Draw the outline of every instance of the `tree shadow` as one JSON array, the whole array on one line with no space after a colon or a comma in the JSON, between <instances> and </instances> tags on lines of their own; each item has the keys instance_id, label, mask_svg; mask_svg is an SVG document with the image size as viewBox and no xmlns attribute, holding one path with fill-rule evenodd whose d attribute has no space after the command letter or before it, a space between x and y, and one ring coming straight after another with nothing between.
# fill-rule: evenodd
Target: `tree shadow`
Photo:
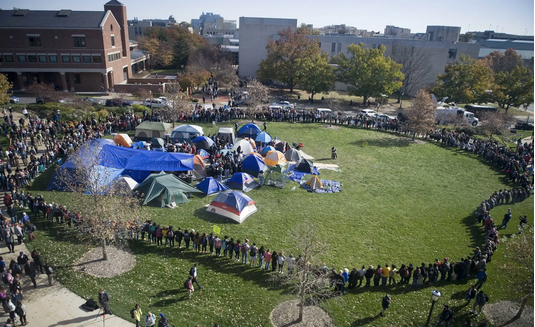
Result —
<instances>
[{"instance_id":1,"label":"tree shadow","mask_svg":"<svg viewBox=\"0 0 535 327\"><path fill-rule=\"evenodd\" d=\"M381 317L380 316L378 313L376 316L361 318L354 321L353 322L350 326L353 327L355 327L367 325L371 323L377 319Z\"/></svg>"},{"instance_id":2,"label":"tree shadow","mask_svg":"<svg viewBox=\"0 0 535 327\"><path fill-rule=\"evenodd\" d=\"M369 138L359 139L358 141L350 142L350 144L357 146L383 147L407 147L415 143L412 139L408 137L399 136L392 138L386 138L388 139L382 138L377 139L375 138ZM382 132L385 133L387 132ZM390 134L392 133L387 133Z\"/></svg>"},{"instance_id":3,"label":"tree shadow","mask_svg":"<svg viewBox=\"0 0 535 327\"><path fill-rule=\"evenodd\" d=\"M74 325L81 326L85 325L83 323L90 320L95 320L100 316L97 312L96 314L89 316L79 317L71 319L59 321L56 323L52 325L49 326L51 327L69 325ZM88 323L89 326L92 323Z\"/></svg>"}]
</instances>

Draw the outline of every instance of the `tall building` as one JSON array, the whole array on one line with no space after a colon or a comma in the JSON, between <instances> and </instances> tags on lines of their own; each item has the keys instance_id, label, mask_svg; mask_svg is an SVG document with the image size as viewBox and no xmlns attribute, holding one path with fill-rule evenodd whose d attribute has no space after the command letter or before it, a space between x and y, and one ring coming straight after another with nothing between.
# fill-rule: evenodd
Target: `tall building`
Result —
<instances>
[{"instance_id":1,"label":"tall building","mask_svg":"<svg viewBox=\"0 0 535 327\"><path fill-rule=\"evenodd\" d=\"M411 31L409 28L405 28L389 25L385 26L384 35L393 36L398 36L407 35L411 33Z\"/></svg>"},{"instance_id":2,"label":"tall building","mask_svg":"<svg viewBox=\"0 0 535 327\"><path fill-rule=\"evenodd\" d=\"M239 46L239 73L240 77L256 77L256 71L259 67L260 61L266 58L267 54L266 45L270 39L278 40L278 32L288 28L290 28L295 31L297 28L297 19L269 18L240 17L239 22L240 33Z\"/></svg>"},{"instance_id":3,"label":"tall building","mask_svg":"<svg viewBox=\"0 0 535 327\"><path fill-rule=\"evenodd\" d=\"M234 37L234 33L237 28L235 20L226 20L218 14L208 13L203 12L199 19L191 19L191 26L195 33L199 34L205 37L223 36L228 35L226 36Z\"/></svg>"},{"instance_id":4,"label":"tall building","mask_svg":"<svg viewBox=\"0 0 535 327\"><path fill-rule=\"evenodd\" d=\"M132 40L136 40L139 37L143 35L145 30L149 27L153 27L157 26L164 27L168 27L174 25L178 25L173 15L170 15L168 19L147 19L139 20L135 16L133 20L128 20L128 27L129 35Z\"/></svg>"},{"instance_id":5,"label":"tall building","mask_svg":"<svg viewBox=\"0 0 535 327\"><path fill-rule=\"evenodd\" d=\"M459 40L461 28L452 26L427 26L426 33L426 37L428 41L439 41L458 42Z\"/></svg>"},{"instance_id":6,"label":"tall building","mask_svg":"<svg viewBox=\"0 0 535 327\"><path fill-rule=\"evenodd\" d=\"M104 11L81 11L63 10L49 11L22 9L0 11L0 72L6 74L16 90L23 90L30 84L36 82L53 83L57 89L65 91L99 91L101 87L105 89L111 88L116 84L125 83L132 73L126 7L117 0L112 0L104 4Z\"/></svg>"}]
</instances>

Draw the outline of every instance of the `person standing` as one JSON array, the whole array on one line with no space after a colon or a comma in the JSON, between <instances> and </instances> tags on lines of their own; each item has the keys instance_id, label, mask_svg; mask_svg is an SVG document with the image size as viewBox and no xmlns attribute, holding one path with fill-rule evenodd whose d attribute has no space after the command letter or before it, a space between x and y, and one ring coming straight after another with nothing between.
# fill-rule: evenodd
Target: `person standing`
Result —
<instances>
[{"instance_id":1,"label":"person standing","mask_svg":"<svg viewBox=\"0 0 535 327\"><path fill-rule=\"evenodd\" d=\"M470 311L470 313L476 313L476 306L478 310L477 316L478 315L479 316L481 312L482 308L488 301L488 297L481 289L476 296L475 301L473 306L473 310Z\"/></svg>"},{"instance_id":2,"label":"person standing","mask_svg":"<svg viewBox=\"0 0 535 327\"><path fill-rule=\"evenodd\" d=\"M189 275L193 277L192 280L192 282L196 283L197 286L201 289L205 288L199 284L197 280L197 263L194 263L193 267L190 270Z\"/></svg>"},{"instance_id":3,"label":"person standing","mask_svg":"<svg viewBox=\"0 0 535 327\"><path fill-rule=\"evenodd\" d=\"M20 318L21 324L24 326L28 324L28 322L26 318L26 313L25 306L20 299L19 301L18 299L16 306L15 312Z\"/></svg>"},{"instance_id":4,"label":"person standing","mask_svg":"<svg viewBox=\"0 0 535 327\"><path fill-rule=\"evenodd\" d=\"M14 239L13 234L10 228L9 227L4 230L4 236L5 242L9 252L14 253L15 253L14 248Z\"/></svg>"},{"instance_id":5,"label":"person standing","mask_svg":"<svg viewBox=\"0 0 535 327\"><path fill-rule=\"evenodd\" d=\"M445 322L445 327L447 327L449 326L449 322L453 316L453 312L452 311L449 307L448 305L444 305L444 308L441 314L438 322L436 326L436 327L440 327L442 324L442 322Z\"/></svg>"},{"instance_id":6,"label":"person standing","mask_svg":"<svg viewBox=\"0 0 535 327\"><path fill-rule=\"evenodd\" d=\"M332 147L331 152L331 159L337 159L337 151L335 147Z\"/></svg>"},{"instance_id":7,"label":"person standing","mask_svg":"<svg viewBox=\"0 0 535 327\"><path fill-rule=\"evenodd\" d=\"M270 249L268 249L264 252L264 256L265 266L263 269L268 270L269 268L272 256L271 252L270 254Z\"/></svg>"},{"instance_id":8,"label":"person standing","mask_svg":"<svg viewBox=\"0 0 535 327\"><path fill-rule=\"evenodd\" d=\"M193 276L189 276L184 285L188 293L188 297L190 300L194 291L193 282Z\"/></svg>"},{"instance_id":9,"label":"person standing","mask_svg":"<svg viewBox=\"0 0 535 327\"><path fill-rule=\"evenodd\" d=\"M467 301L466 305L468 305L471 301L473 299L476 297L477 289L475 289L474 285L471 285L468 291L467 290L466 301Z\"/></svg>"},{"instance_id":10,"label":"person standing","mask_svg":"<svg viewBox=\"0 0 535 327\"><path fill-rule=\"evenodd\" d=\"M487 275L486 268L485 268L482 270L478 271L477 276L478 281L474 287L477 289L480 289L487 280Z\"/></svg>"},{"instance_id":11,"label":"person standing","mask_svg":"<svg viewBox=\"0 0 535 327\"><path fill-rule=\"evenodd\" d=\"M139 304L136 304L134 309L132 313L133 313L133 317L136 327L140 327L140 323L142 315L142 312Z\"/></svg>"},{"instance_id":12,"label":"person standing","mask_svg":"<svg viewBox=\"0 0 535 327\"><path fill-rule=\"evenodd\" d=\"M498 229L506 229L508 224L512 217L511 209L509 207L508 210L506 214L505 214L501 224Z\"/></svg>"},{"instance_id":13,"label":"person standing","mask_svg":"<svg viewBox=\"0 0 535 327\"><path fill-rule=\"evenodd\" d=\"M146 314L145 319L145 326L148 327L153 327L155 325L156 321L156 316L152 313L150 311Z\"/></svg>"},{"instance_id":14,"label":"person standing","mask_svg":"<svg viewBox=\"0 0 535 327\"><path fill-rule=\"evenodd\" d=\"M264 182L264 172L261 170L258 174L259 183L261 187L263 186Z\"/></svg>"},{"instance_id":15,"label":"person standing","mask_svg":"<svg viewBox=\"0 0 535 327\"><path fill-rule=\"evenodd\" d=\"M381 313L380 314L381 317L383 317L387 309L388 309L391 302L391 298L389 294L386 294L382 299L382 307L383 309Z\"/></svg>"},{"instance_id":16,"label":"person standing","mask_svg":"<svg viewBox=\"0 0 535 327\"><path fill-rule=\"evenodd\" d=\"M243 264L247 264L248 256L248 252L250 248L250 245L248 244L249 240L247 239L245 239L244 243L242 243L240 248L241 250L242 255L241 257L241 261Z\"/></svg>"},{"instance_id":17,"label":"person standing","mask_svg":"<svg viewBox=\"0 0 535 327\"><path fill-rule=\"evenodd\" d=\"M264 132L267 131L267 124L264 120L263 125L263 130Z\"/></svg>"},{"instance_id":18,"label":"person standing","mask_svg":"<svg viewBox=\"0 0 535 327\"><path fill-rule=\"evenodd\" d=\"M277 264L280 275L281 274L283 273L283 269L286 258L284 254L284 251L280 251L279 255L277 257Z\"/></svg>"},{"instance_id":19,"label":"person standing","mask_svg":"<svg viewBox=\"0 0 535 327\"><path fill-rule=\"evenodd\" d=\"M112 312L110 308L110 299L108 293L104 291L105 290L101 288L99 292L99 297L98 295L99 302L102 307L104 310L104 311L103 315L108 314L112 315Z\"/></svg>"},{"instance_id":20,"label":"person standing","mask_svg":"<svg viewBox=\"0 0 535 327\"><path fill-rule=\"evenodd\" d=\"M160 319L158 323L158 327L169 327L169 322L168 320L163 313L160 313Z\"/></svg>"},{"instance_id":21,"label":"person standing","mask_svg":"<svg viewBox=\"0 0 535 327\"><path fill-rule=\"evenodd\" d=\"M45 262L44 269L48 279L48 283L50 287L51 286L53 285L53 271L52 267Z\"/></svg>"}]
</instances>

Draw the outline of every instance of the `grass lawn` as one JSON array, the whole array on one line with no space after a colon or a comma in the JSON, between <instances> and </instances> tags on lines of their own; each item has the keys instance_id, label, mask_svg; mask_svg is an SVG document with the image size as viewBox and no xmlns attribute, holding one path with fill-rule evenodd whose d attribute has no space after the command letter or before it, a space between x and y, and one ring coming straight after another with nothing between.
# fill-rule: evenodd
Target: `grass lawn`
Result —
<instances>
[{"instance_id":1,"label":"grass lawn","mask_svg":"<svg viewBox=\"0 0 535 327\"><path fill-rule=\"evenodd\" d=\"M281 190L267 186L247 193L256 203L258 211L240 225L228 222L205 211L205 207L214 197L197 197L173 210L148 206L143 209L143 219L152 219L161 224L209 232L214 224L222 228L222 234L241 239L247 238L259 245L290 254L295 242L289 235L292 227L308 219L313 221L322 238L329 246L320 260L339 269L381 264L426 264L445 257L457 261L483 242L482 231L473 212L481 201L489 197L495 190L512 187L501 172L483 162L477 157L459 150L444 148L433 143L416 144L407 139L386 133L353 128L327 129L319 124L268 123L268 132L282 140L304 143L303 150L318 162L338 164L343 172L321 170L320 178L341 181L343 192L334 194L310 194L293 182ZM96 297L100 286L106 288L111 295L113 312L127 319L134 303L140 303L143 311L164 312L176 326L207 326L216 322L223 326L269 326L269 313L276 305L292 297L286 291L268 283L266 273L228 260L176 249L160 248L143 241L130 241L129 246L138 259L134 270L111 279L96 278L74 271L70 267L88 248L69 239L63 231L64 226L57 226L41 221L38 225L38 241L28 244L39 249L56 265L56 277L66 286L84 298ZM336 326L420 326L424 324L429 310L431 286L415 290L409 287L399 287L360 289L322 303ZM489 279L484 288L493 302L506 299L518 300L522 296L511 283L517 276L505 276L499 265L506 263L500 248L489 265ZM443 294L442 303L448 303L456 310L455 325L460 324L468 315L468 308L463 307L465 293L471 281L440 283L436 286ZM41 191L51 175L43 174L32 187L34 193L42 193L48 201L71 205L73 200L69 193ZM194 261L199 263L199 281L206 289L195 292L192 300L187 300L182 286ZM518 214L527 214L533 227L533 201L531 196L526 201L512 205L513 219L502 235L515 234ZM393 301L386 318L377 318L381 305L381 299L386 291L392 295ZM490 212L499 224L508 207L500 205ZM329 159L332 145L338 148L338 160ZM206 134L213 134L219 126L203 125ZM435 315L442 311L437 306Z\"/></svg>"}]
</instances>

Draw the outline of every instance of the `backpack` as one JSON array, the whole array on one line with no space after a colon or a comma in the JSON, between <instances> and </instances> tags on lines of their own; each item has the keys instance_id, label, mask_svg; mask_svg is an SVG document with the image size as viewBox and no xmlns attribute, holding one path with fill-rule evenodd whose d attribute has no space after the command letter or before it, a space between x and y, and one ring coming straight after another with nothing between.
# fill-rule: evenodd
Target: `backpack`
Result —
<instances>
[{"instance_id":1,"label":"backpack","mask_svg":"<svg viewBox=\"0 0 535 327\"><path fill-rule=\"evenodd\" d=\"M131 309L133 310L130 310L130 314L131 318L134 318L134 313L135 309Z\"/></svg>"},{"instance_id":2,"label":"backpack","mask_svg":"<svg viewBox=\"0 0 535 327\"><path fill-rule=\"evenodd\" d=\"M256 247L253 246L250 251L250 255L251 257L255 257L257 253L257 251Z\"/></svg>"},{"instance_id":3,"label":"backpack","mask_svg":"<svg viewBox=\"0 0 535 327\"><path fill-rule=\"evenodd\" d=\"M24 311L21 306L17 306L15 310L15 312L19 317L24 316Z\"/></svg>"},{"instance_id":4,"label":"backpack","mask_svg":"<svg viewBox=\"0 0 535 327\"><path fill-rule=\"evenodd\" d=\"M184 284L184 288L189 289L189 279L185 281Z\"/></svg>"},{"instance_id":5,"label":"backpack","mask_svg":"<svg viewBox=\"0 0 535 327\"><path fill-rule=\"evenodd\" d=\"M2 277L2 281L4 284L8 284L9 283L7 277L7 276L5 273Z\"/></svg>"},{"instance_id":6,"label":"backpack","mask_svg":"<svg viewBox=\"0 0 535 327\"><path fill-rule=\"evenodd\" d=\"M174 233L171 229L167 234L168 238L172 238L170 239L174 238Z\"/></svg>"},{"instance_id":7,"label":"backpack","mask_svg":"<svg viewBox=\"0 0 535 327\"><path fill-rule=\"evenodd\" d=\"M217 248L221 248L222 243L220 239L217 239L215 243L215 247Z\"/></svg>"}]
</instances>

